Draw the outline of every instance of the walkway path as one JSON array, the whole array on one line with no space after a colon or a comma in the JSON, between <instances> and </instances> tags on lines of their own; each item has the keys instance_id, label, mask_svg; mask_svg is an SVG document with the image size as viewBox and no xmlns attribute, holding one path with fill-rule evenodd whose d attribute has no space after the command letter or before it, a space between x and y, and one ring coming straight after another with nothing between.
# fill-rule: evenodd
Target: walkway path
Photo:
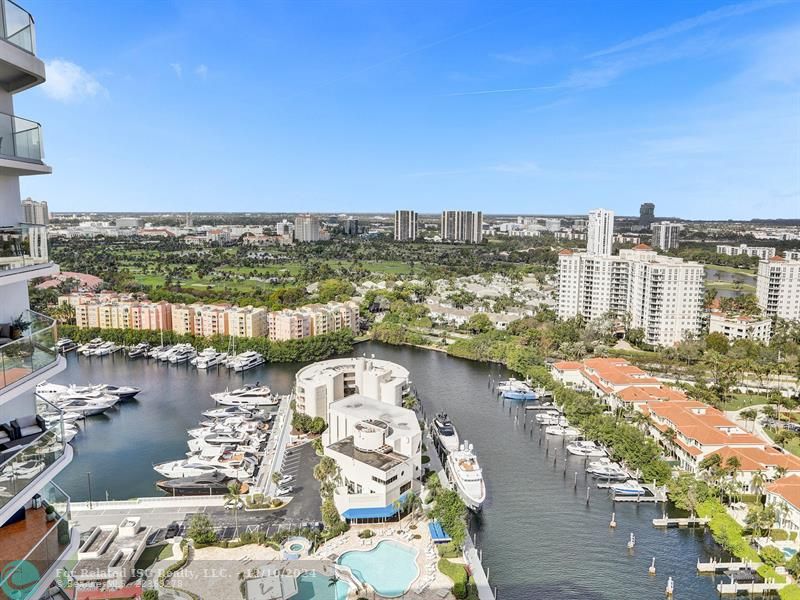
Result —
<instances>
[{"instance_id":1,"label":"walkway path","mask_svg":"<svg viewBox=\"0 0 800 600\"><path fill-rule=\"evenodd\" d=\"M260 466L255 489L268 496L272 495L272 489L276 487L272 481L272 474L279 470L284 458L286 446L288 442L292 427L291 394L284 397L273 421L273 430L271 434Z\"/></svg>"},{"instance_id":2,"label":"walkway path","mask_svg":"<svg viewBox=\"0 0 800 600\"><path fill-rule=\"evenodd\" d=\"M475 584L476 584L480 600L495 600L495 595L489 583L488 578L483 568L478 551L474 546L468 535L464 547L464 555L470 568L471 573Z\"/></svg>"}]
</instances>

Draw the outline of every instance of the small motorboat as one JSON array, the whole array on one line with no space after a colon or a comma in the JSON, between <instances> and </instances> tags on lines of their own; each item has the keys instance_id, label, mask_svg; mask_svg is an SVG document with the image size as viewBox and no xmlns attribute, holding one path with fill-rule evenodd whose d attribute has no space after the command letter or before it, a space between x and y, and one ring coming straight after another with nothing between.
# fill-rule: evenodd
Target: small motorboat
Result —
<instances>
[{"instance_id":1,"label":"small motorboat","mask_svg":"<svg viewBox=\"0 0 800 600\"><path fill-rule=\"evenodd\" d=\"M498 388L504 398L514 400L536 400L538 397L534 390L524 382L511 378L510 379L499 383Z\"/></svg>"},{"instance_id":2,"label":"small motorboat","mask_svg":"<svg viewBox=\"0 0 800 600\"><path fill-rule=\"evenodd\" d=\"M616 483L611 485L610 488L616 495L627 496L638 496L646 494L646 489L639 484L639 482L633 479L626 480L628 481Z\"/></svg>"},{"instance_id":3,"label":"small motorboat","mask_svg":"<svg viewBox=\"0 0 800 600\"><path fill-rule=\"evenodd\" d=\"M78 344L69 338L60 338L56 343L56 350L60 353L65 354L69 352L78 348Z\"/></svg>"},{"instance_id":4,"label":"small motorboat","mask_svg":"<svg viewBox=\"0 0 800 600\"><path fill-rule=\"evenodd\" d=\"M133 386L119 386L107 384L102 384L97 387L98 391L104 392L120 399L121 401L131 399L141 392L141 389Z\"/></svg>"},{"instance_id":5,"label":"small motorboat","mask_svg":"<svg viewBox=\"0 0 800 600\"><path fill-rule=\"evenodd\" d=\"M606 452L598 446L595 442L587 440L576 440L566 446L566 450L571 454L575 456L592 457L606 457Z\"/></svg>"}]
</instances>

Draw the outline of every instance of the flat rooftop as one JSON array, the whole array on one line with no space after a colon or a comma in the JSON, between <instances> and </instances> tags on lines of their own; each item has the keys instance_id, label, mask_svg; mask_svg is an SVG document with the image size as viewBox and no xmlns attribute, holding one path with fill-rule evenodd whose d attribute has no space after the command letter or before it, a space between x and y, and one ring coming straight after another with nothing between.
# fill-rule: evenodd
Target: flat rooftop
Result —
<instances>
[{"instance_id":1,"label":"flat rooftop","mask_svg":"<svg viewBox=\"0 0 800 600\"><path fill-rule=\"evenodd\" d=\"M382 471L387 471L394 467L403 463L406 457L393 452L386 453L372 452L365 452L360 450L355 447L353 437L350 436L328 446L328 449L344 455Z\"/></svg>"},{"instance_id":2,"label":"flat rooftop","mask_svg":"<svg viewBox=\"0 0 800 600\"><path fill-rule=\"evenodd\" d=\"M398 435L406 437L422 433L416 415L412 410L370 398L360 394L353 394L341 400L333 402L329 405L329 411L331 415L336 414L347 417L351 421L375 421L384 423L392 429L389 440Z\"/></svg>"}]
</instances>

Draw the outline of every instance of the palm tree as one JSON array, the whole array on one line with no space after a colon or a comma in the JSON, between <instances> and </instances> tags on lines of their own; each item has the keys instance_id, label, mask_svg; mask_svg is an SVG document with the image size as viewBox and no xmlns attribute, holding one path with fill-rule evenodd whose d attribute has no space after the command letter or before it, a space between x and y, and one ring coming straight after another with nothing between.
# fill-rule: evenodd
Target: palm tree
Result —
<instances>
[{"instance_id":1,"label":"palm tree","mask_svg":"<svg viewBox=\"0 0 800 600\"><path fill-rule=\"evenodd\" d=\"M752 475L751 480L751 487L752 491L756 494L758 500L760 501L763 494L763 487L766 481L764 475L760 469Z\"/></svg>"},{"instance_id":2,"label":"palm tree","mask_svg":"<svg viewBox=\"0 0 800 600\"><path fill-rule=\"evenodd\" d=\"M241 488L239 482L231 482L228 486L228 490L224 497L226 502L231 502L233 506L235 525L235 535L238 539L238 516L239 506L241 499Z\"/></svg>"},{"instance_id":3,"label":"palm tree","mask_svg":"<svg viewBox=\"0 0 800 600\"><path fill-rule=\"evenodd\" d=\"M753 421L753 428L758 414L756 410L752 409L743 410L739 413L741 418L745 420L745 426L749 421Z\"/></svg>"}]
</instances>

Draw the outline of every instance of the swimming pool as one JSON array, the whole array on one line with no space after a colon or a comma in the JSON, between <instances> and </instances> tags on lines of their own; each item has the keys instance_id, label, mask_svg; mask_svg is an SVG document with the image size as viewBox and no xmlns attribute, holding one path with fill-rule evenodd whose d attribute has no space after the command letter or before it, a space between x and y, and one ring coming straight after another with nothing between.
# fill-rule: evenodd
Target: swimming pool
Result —
<instances>
[{"instance_id":1,"label":"swimming pool","mask_svg":"<svg viewBox=\"0 0 800 600\"><path fill-rule=\"evenodd\" d=\"M419 573L416 561L417 552L413 547L386 539L373 548L367 551L348 551L338 558L338 563L349 568L359 580L372 586L379 595L390 598L400 597L408 590Z\"/></svg>"},{"instance_id":2,"label":"swimming pool","mask_svg":"<svg viewBox=\"0 0 800 600\"><path fill-rule=\"evenodd\" d=\"M337 581L335 586L331 585L332 581L331 577L315 572L301 574L297 579L298 589L298 593L291 597L291 600L346 600L349 586L346 582L341 581Z\"/></svg>"},{"instance_id":3,"label":"swimming pool","mask_svg":"<svg viewBox=\"0 0 800 600\"><path fill-rule=\"evenodd\" d=\"M783 547L782 551L787 560L792 558L796 553L797 551L793 548Z\"/></svg>"}]
</instances>

